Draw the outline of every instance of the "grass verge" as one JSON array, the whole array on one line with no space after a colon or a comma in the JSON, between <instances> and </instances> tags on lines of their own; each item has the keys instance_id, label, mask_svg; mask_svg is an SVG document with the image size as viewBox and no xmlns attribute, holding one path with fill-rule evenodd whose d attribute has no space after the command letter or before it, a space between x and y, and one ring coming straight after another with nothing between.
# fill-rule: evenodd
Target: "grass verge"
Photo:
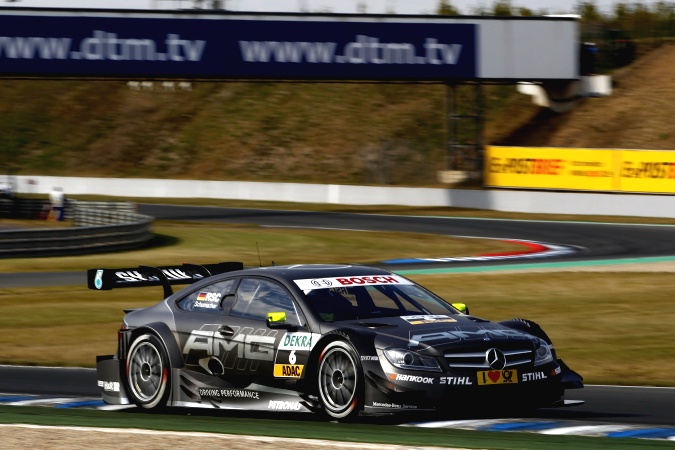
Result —
<instances>
[{"instance_id":1,"label":"grass verge","mask_svg":"<svg viewBox=\"0 0 675 450\"><path fill-rule=\"evenodd\" d=\"M544 448L550 450L585 449L589 450L611 448L615 450L658 448L672 448L672 443L662 441L627 439L604 439L592 437L562 436L546 436L532 433L504 432L492 432L404 427L388 425L329 423L287 415L286 417L275 416L274 420L257 417L253 419L245 413L229 414L216 413L204 414L191 414L190 420L186 420L184 414L160 414L146 415L130 412L119 412L84 410L67 410L39 407L24 407L0 406L0 423L17 423L43 425L81 426L115 428L140 428L147 429L249 435L332 440L343 442L393 444L414 447L419 445L458 448L516 450L538 450Z\"/></svg>"}]
</instances>

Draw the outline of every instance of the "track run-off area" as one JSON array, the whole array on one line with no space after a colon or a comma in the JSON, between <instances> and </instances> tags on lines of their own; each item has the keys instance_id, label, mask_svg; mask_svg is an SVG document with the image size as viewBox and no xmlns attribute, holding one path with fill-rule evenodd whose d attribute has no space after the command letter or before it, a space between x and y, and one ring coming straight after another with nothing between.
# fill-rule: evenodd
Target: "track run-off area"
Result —
<instances>
[{"instance_id":1,"label":"track run-off area","mask_svg":"<svg viewBox=\"0 0 675 450\"><path fill-rule=\"evenodd\" d=\"M339 424L287 414L283 416L225 412L179 411L166 417L172 425L160 428L187 432L228 433L226 423L236 421L235 434L257 434L252 438L240 438L249 448L254 445L264 448L265 442L274 442L277 448L285 448L286 443L259 436L290 437L276 430L293 429L300 420L296 438L324 439L329 443L315 442L317 448L343 448L335 440L357 441L356 436L368 429L363 442L398 444L406 448L444 447L471 448L574 448L628 447L640 441L639 448L672 444L675 438L675 388L612 386L592 386L568 392L568 398L587 401L582 407L540 410L528 416L504 417L485 411L470 417L436 417L372 420L362 424ZM141 204L138 212L166 220L256 224L261 226L380 231L402 231L517 241L522 243L523 251L509 254L469 256L464 258L443 258L381 261L375 264L402 274L456 272L565 269L608 266L619 267L634 264L670 264L675 262L675 226L586 222L531 221L453 217L401 216L163 205ZM1 366L0 374L0 424L20 423L21 410L31 411L22 418L35 418L35 411L50 410L58 418L23 421L28 424L136 428L157 428L147 423L148 417L165 417L142 414L132 408L120 411L106 407L98 398L94 371L90 369L34 368ZM63 285L84 282L84 274L55 272L47 274L0 274L0 284L10 286ZM411 441L400 441L399 429L412 438L423 432L416 444ZM355 426L365 427L353 436L338 429ZM294 447L313 448L303 441L292 441ZM198 422L187 430L174 424ZM184 434L185 444L198 437ZM398 441L389 442L381 436L395 436ZM127 440L132 433L127 430L124 437L113 441ZM2 426L0 435L7 435L10 429ZM87 419L80 419L82 414L93 414ZM114 419L108 423L106 413ZM328 435L316 436L314 431Z\"/></svg>"}]
</instances>

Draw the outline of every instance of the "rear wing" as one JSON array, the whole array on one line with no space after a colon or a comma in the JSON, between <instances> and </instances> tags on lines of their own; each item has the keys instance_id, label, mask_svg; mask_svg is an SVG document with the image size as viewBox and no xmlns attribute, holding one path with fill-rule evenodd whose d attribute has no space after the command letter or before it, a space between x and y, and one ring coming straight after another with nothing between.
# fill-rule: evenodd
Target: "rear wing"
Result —
<instances>
[{"instance_id":1,"label":"rear wing","mask_svg":"<svg viewBox=\"0 0 675 450\"><path fill-rule=\"evenodd\" d=\"M200 265L190 264L157 267L147 266L140 266L133 268L105 269L88 269L87 275L88 288L96 290L109 290L118 288L133 287L160 286L164 288L164 298L174 294L171 285L190 284L213 275L243 269L243 262L223 262L221 263Z\"/></svg>"}]
</instances>

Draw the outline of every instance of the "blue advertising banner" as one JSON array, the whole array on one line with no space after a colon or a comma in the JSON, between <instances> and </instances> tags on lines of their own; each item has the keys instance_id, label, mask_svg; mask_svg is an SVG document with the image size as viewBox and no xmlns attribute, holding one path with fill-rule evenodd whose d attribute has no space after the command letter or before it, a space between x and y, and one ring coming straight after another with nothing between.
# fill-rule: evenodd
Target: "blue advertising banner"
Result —
<instances>
[{"instance_id":1,"label":"blue advertising banner","mask_svg":"<svg viewBox=\"0 0 675 450\"><path fill-rule=\"evenodd\" d=\"M265 16L253 19L225 15L199 18L154 15L147 17L105 15L49 14L24 15L0 10L0 76L138 77L252 79L403 80L427 80L472 79L476 77L477 25L463 23L330 20L326 18Z\"/></svg>"}]
</instances>

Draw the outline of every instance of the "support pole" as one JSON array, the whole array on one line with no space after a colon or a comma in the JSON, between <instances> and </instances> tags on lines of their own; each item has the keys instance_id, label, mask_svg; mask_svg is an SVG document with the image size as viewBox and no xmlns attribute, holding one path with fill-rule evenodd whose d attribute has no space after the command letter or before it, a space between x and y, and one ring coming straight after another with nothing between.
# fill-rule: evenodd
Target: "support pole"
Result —
<instances>
[{"instance_id":1,"label":"support pole","mask_svg":"<svg viewBox=\"0 0 675 450\"><path fill-rule=\"evenodd\" d=\"M473 184L483 184L484 149L483 145L484 121L483 102L483 88L481 83L463 83L447 82L446 87L446 127L447 143L446 166L449 173L453 173L457 179L462 172Z\"/></svg>"}]
</instances>

